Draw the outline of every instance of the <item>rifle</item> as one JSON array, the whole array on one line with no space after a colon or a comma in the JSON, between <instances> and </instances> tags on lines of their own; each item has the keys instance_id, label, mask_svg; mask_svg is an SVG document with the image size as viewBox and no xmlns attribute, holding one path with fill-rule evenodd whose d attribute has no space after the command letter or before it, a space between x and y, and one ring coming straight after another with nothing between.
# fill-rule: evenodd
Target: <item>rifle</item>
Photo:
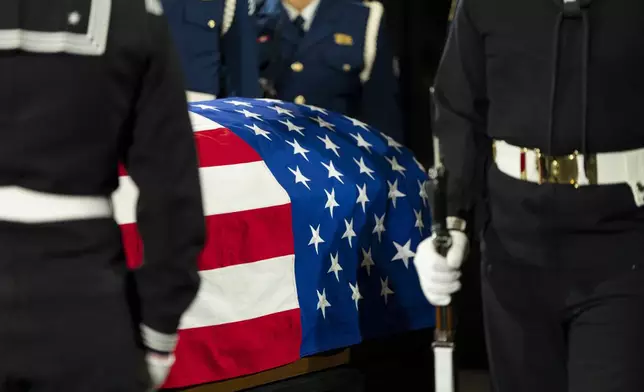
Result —
<instances>
[{"instance_id":1,"label":"rifle","mask_svg":"<svg viewBox=\"0 0 644 392\"><path fill-rule=\"evenodd\" d=\"M449 305L436 307L436 323L433 343L435 379L435 392L456 392L457 386L453 355L455 350L453 320L453 308ZM434 136L434 166L428 171L429 179L426 190L428 195L432 195L431 201L432 229L432 241L438 253L445 256L452 245L452 240L447 225L447 207L446 184L448 174L442 162L438 139Z\"/></svg>"}]
</instances>

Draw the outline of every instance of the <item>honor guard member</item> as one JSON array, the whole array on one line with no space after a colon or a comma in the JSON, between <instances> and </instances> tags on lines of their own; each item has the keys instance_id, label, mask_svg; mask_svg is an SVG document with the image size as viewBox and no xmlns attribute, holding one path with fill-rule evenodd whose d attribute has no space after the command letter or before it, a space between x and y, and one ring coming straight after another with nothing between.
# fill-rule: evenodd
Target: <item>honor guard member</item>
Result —
<instances>
[{"instance_id":1,"label":"honor guard member","mask_svg":"<svg viewBox=\"0 0 644 392\"><path fill-rule=\"evenodd\" d=\"M255 7L253 0L162 0L166 15L170 24L172 34L180 56L189 101L201 101L233 96L246 97L259 97L261 93L258 81L259 77L256 36L256 27L250 15Z\"/></svg>"},{"instance_id":2,"label":"honor guard member","mask_svg":"<svg viewBox=\"0 0 644 392\"><path fill-rule=\"evenodd\" d=\"M474 206L481 205L486 211L482 227L483 253L482 294L492 379L496 392L638 392L644 390L644 133L642 122L644 103L644 3L640 0L605 1L547 0L460 0L435 85L436 126L449 179L447 186L454 244L446 259L436 254L430 242L421 243L415 261L424 291L432 304L445 306L459 287L459 270L468 242L462 231Z\"/></svg>"},{"instance_id":3,"label":"honor guard member","mask_svg":"<svg viewBox=\"0 0 644 392\"><path fill-rule=\"evenodd\" d=\"M259 34L261 75L265 96L328 109L359 119L401 141L403 136L398 91L398 81L394 71L394 57L384 29L383 6L378 2L359 3L345 0L283 0L280 11L273 19L267 21Z\"/></svg>"},{"instance_id":4,"label":"honor guard member","mask_svg":"<svg viewBox=\"0 0 644 392\"><path fill-rule=\"evenodd\" d=\"M204 223L196 153L179 66L160 3L154 0L4 0L0 1L0 253L0 391L5 392L143 392L162 383L172 363L179 319L195 297L199 284L196 262L204 241ZM135 215L145 249L144 266L130 273L126 265L119 226L114 219L110 195L119 187L119 162L123 163L138 189L137 211L121 211L118 215Z\"/></svg>"}]
</instances>

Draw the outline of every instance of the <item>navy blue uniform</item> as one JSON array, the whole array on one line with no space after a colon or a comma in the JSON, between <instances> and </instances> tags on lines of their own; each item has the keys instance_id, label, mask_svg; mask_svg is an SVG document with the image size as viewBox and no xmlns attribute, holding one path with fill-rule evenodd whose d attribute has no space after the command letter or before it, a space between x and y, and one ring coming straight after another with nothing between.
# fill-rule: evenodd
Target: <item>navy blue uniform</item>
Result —
<instances>
[{"instance_id":1,"label":"navy blue uniform","mask_svg":"<svg viewBox=\"0 0 644 392\"><path fill-rule=\"evenodd\" d=\"M204 99L217 97L232 96L255 97L260 94L255 26L249 15L249 0L163 0L164 9L170 24L172 34L180 55L187 91L208 94Z\"/></svg>"},{"instance_id":2,"label":"navy blue uniform","mask_svg":"<svg viewBox=\"0 0 644 392\"><path fill-rule=\"evenodd\" d=\"M265 22L259 36L262 76L269 84L268 94L280 99L318 106L354 117L370 124L397 139L402 140L401 114L398 99L398 82L394 69L394 58L382 20L383 12L382 4L375 2L364 4L341 0L321 0L309 30L302 35L283 7L280 13Z\"/></svg>"}]
</instances>

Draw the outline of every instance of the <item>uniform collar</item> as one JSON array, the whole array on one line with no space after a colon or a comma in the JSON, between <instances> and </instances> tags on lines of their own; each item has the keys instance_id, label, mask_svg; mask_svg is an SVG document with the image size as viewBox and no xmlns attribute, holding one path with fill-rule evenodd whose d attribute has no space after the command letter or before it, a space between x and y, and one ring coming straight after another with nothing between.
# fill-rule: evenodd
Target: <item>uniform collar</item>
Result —
<instances>
[{"instance_id":1,"label":"uniform collar","mask_svg":"<svg viewBox=\"0 0 644 392\"><path fill-rule=\"evenodd\" d=\"M304 23L303 27L304 31L308 31L312 24L321 0L314 0L308 5L300 12L292 6L286 0L282 0L283 5L287 13L290 20L293 21L300 15L304 19Z\"/></svg>"}]
</instances>

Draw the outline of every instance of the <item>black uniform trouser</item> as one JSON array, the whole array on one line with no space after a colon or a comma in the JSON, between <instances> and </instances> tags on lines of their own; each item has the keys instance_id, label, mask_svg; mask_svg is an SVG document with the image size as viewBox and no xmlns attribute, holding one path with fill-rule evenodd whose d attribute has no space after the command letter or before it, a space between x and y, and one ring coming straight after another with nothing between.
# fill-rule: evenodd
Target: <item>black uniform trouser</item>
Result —
<instances>
[{"instance_id":1,"label":"black uniform trouser","mask_svg":"<svg viewBox=\"0 0 644 392\"><path fill-rule=\"evenodd\" d=\"M132 314L131 301L128 295L127 274L120 245L120 232L114 224L93 223L89 221L82 224L61 224L50 230L48 226L33 227L0 222L0 392L143 392L149 389L149 379L141 346L137 323Z\"/></svg>"},{"instance_id":2,"label":"black uniform trouser","mask_svg":"<svg viewBox=\"0 0 644 392\"><path fill-rule=\"evenodd\" d=\"M619 243L611 233L606 233L606 253L600 251L596 242L587 248L577 243L565 252L568 258L566 268L554 268L527 262L530 258L530 251L521 259L510 256L504 243L493 230L488 229L484 237L482 272L482 291L488 353L495 392L644 392L644 258L641 253L634 253L634 249L640 247L644 251L644 242L635 245L629 238L630 247L625 250L613 245ZM584 262L612 254L613 259L605 259L608 268L583 268Z\"/></svg>"},{"instance_id":3,"label":"black uniform trouser","mask_svg":"<svg viewBox=\"0 0 644 392\"><path fill-rule=\"evenodd\" d=\"M14 319L2 319L4 326L0 327L0 392L144 392L149 390L149 380L142 350L136 342L131 324L117 298L95 298L93 306L67 306L59 304L48 309L41 308L35 317L31 312L11 311L5 312Z\"/></svg>"},{"instance_id":4,"label":"black uniform trouser","mask_svg":"<svg viewBox=\"0 0 644 392\"><path fill-rule=\"evenodd\" d=\"M149 380L142 350L136 342L132 326L122 301L118 296L99 298L90 296L88 301L79 300L79 304L67 305L60 303L47 309L38 307L36 315L28 309L4 312L10 319L1 318L4 325L0 327L0 392L144 392L149 390Z\"/></svg>"}]
</instances>

